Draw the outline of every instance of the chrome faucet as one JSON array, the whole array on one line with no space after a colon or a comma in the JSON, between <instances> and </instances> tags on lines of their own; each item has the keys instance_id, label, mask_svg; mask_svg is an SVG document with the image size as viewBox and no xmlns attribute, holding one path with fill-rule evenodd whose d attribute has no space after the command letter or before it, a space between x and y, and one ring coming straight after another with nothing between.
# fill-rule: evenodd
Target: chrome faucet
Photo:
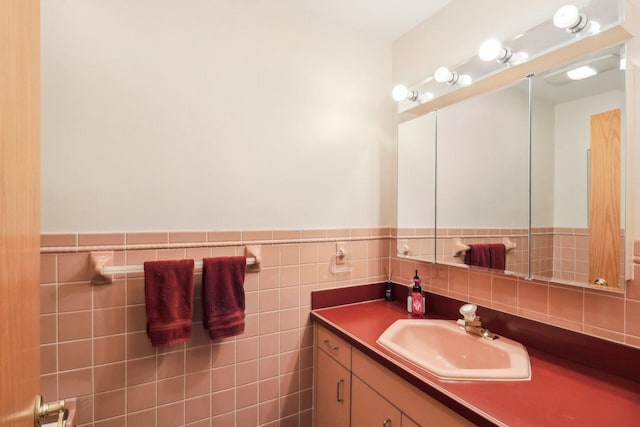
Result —
<instances>
[{"instance_id":1,"label":"chrome faucet","mask_svg":"<svg viewBox=\"0 0 640 427\"><path fill-rule=\"evenodd\" d=\"M466 332L485 338L489 340L493 340L497 338L497 335L482 327L479 316L476 316L477 305L473 304L464 304L459 310L463 317L463 319L458 319L457 322Z\"/></svg>"}]
</instances>

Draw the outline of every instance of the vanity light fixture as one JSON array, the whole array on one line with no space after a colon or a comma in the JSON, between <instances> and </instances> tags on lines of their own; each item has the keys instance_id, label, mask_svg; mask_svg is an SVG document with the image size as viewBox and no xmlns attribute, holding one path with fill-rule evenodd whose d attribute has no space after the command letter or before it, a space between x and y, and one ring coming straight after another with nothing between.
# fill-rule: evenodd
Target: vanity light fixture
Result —
<instances>
[{"instance_id":1,"label":"vanity light fixture","mask_svg":"<svg viewBox=\"0 0 640 427\"><path fill-rule=\"evenodd\" d=\"M594 21L590 21L588 17L584 14L581 14L578 8L573 5L566 5L559 8L555 13L553 18L553 22L556 27L561 29L565 29L567 32L576 34L584 31L584 34L594 34L600 32L600 24Z\"/></svg>"},{"instance_id":2,"label":"vanity light fixture","mask_svg":"<svg viewBox=\"0 0 640 427\"><path fill-rule=\"evenodd\" d=\"M606 38L597 36L604 29L622 25L626 0L580 0L581 4L574 0L565 0L559 4L567 2L563 7L555 8L553 16L536 26L509 39L491 37L479 46L478 54L463 62L439 67L426 79L406 89L397 89L394 93L394 99L399 100L399 111L404 112L415 109L416 113L428 110L416 106L423 103L446 96L459 89L498 74L505 68L525 68L524 64L533 60L537 64L543 65L541 58L555 49L564 48L580 39L595 36L594 44L603 47L607 43ZM552 77L556 84L563 84L571 81L565 70L558 70ZM612 35L619 40L627 30L624 28L620 35ZM624 62L619 59L615 66L625 67ZM600 67L591 65L599 73L604 72ZM445 102L455 101L455 98L445 98Z\"/></svg>"},{"instance_id":3,"label":"vanity light fixture","mask_svg":"<svg viewBox=\"0 0 640 427\"><path fill-rule=\"evenodd\" d=\"M411 90L403 85L398 85L393 88L392 93L392 97L395 101L400 102L406 100L422 103L432 99L434 95L430 92L420 93L416 90Z\"/></svg>"},{"instance_id":4,"label":"vanity light fixture","mask_svg":"<svg viewBox=\"0 0 640 427\"><path fill-rule=\"evenodd\" d=\"M419 95L418 102L425 102L434 98L434 94L431 92L426 92L424 93Z\"/></svg>"},{"instance_id":5,"label":"vanity light fixture","mask_svg":"<svg viewBox=\"0 0 640 427\"><path fill-rule=\"evenodd\" d=\"M443 66L436 69L434 73L434 78L436 82L441 83L446 83L450 85L456 84L460 78L459 74L454 71L451 71Z\"/></svg>"},{"instance_id":6,"label":"vanity light fixture","mask_svg":"<svg viewBox=\"0 0 640 427\"><path fill-rule=\"evenodd\" d=\"M457 83L458 86L463 87L470 85L472 83L472 79L471 76L464 74L459 76Z\"/></svg>"}]
</instances>

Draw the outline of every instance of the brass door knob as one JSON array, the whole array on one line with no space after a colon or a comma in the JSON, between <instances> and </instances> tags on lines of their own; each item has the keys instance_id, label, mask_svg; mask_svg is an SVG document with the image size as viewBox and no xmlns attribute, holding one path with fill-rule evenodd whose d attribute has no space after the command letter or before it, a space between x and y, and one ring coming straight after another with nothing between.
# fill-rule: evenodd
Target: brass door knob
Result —
<instances>
[{"instance_id":1,"label":"brass door knob","mask_svg":"<svg viewBox=\"0 0 640 427\"><path fill-rule=\"evenodd\" d=\"M37 396L35 401L34 412L34 426L41 426L41 421L42 419L50 416L57 415L57 427L63 427L64 423L65 408L65 404L64 400L56 401L57 402L44 403L42 396Z\"/></svg>"}]
</instances>

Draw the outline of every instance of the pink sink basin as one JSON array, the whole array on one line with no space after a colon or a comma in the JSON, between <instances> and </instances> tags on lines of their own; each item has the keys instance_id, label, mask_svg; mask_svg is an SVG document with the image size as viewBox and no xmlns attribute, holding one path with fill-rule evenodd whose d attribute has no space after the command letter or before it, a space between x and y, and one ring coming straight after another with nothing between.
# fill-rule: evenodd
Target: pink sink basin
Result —
<instances>
[{"instance_id":1,"label":"pink sink basin","mask_svg":"<svg viewBox=\"0 0 640 427\"><path fill-rule=\"evenodd\" d=\"M530 379L530 365L528 353L520 343L501 336L493 341L473 335L465 331L453 321L447 320L417 319L402 319L392 323L379 337L377 342L385 348L410 362L415 364L442 379L457 380L512 381Z\"/></svg>"}]
</instances>

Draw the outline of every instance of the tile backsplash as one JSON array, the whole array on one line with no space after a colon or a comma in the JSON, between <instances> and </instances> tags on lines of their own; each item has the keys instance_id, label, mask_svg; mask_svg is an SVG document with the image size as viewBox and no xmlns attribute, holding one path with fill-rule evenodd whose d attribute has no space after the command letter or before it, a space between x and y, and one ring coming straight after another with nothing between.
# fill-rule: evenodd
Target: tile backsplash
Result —
<instances>
[{"instance_id":1,"label":"tile backsplash","mask_svg":"<svg viewBox=\"0 0 640 427\"><path fill-rule=\"evenodd\" d=\"M313 330L309 320L311 290L382 281L389 258L389 229L341 229L296 231L106 233L94 234L43 234L41 241L41 379L43 397L48 400L78 397L79 426L311 426L313 366ZM112 285L90 286L89 251L113 251L113 265L137 265L149 260L192 258L196 260L211 256L242 255L246 244L261 245L261 272L246 274L246 331L240 336L212 342L202 327L200 300L201 274L197 272L192 337L186 343L158 349L151 346L145 330L144 279L141 272L117 275ZM335 274L331 272L337 246L345 249L348 271Z\"/></svg>"},{"instance_id":2,"label":"tile backsplash","mask_svg":"<svg viewBox=\"0 0 640 427\"><path fill-rule=\"evenodd\" d=\"M309 320L311 290L384 281L391 270L394 282L408 284L417 267L426 290L640 348L640 264L634 265L637 280L628 282L624 294L523 279L485 271L399 258L396 254L398 242L394 228L358 229L154 232L77 234L42 234L41 245L41 390L46 400L78 397L79 426L311 426L313 367L313 330ZM145 332L144 281L142 273L120 274L111 285L90 286L89 255L90 251L112 251L114 265L138 265L148 260L194 258L244 254L244 245L261 245L261 271L246 274L246 330L242 336L211 342L202 326L199 296L201 275L197 272L192 336L189 342L161 349L152 348ZM346 250L345 264L332 272L338 247ZM640 242L635 243L635 253L640 256Z\"/></svg>"},{"instance_id":3,"label":"tile backsplash","mask_svg":"<svg viewBox=\"0 0 640 427\"><path fill-rule=\"evenodd\" d=\"M416 268L420 270L424 288L431 292L471 302L527 318L636 347L640 347L640 264L633 264L635 280L627 280L624 292L604 291L593 288L573 286L542 280L528 280L523 277L512 276L477 268L471 269L464 266L457 267L453 265L432 264L395 256L391 258L391 271L393 271L393 281L397 283L409 284ZM636 260L640 254L640 242L636 241L634 247Z\"/></svg>"}]
</instances>

